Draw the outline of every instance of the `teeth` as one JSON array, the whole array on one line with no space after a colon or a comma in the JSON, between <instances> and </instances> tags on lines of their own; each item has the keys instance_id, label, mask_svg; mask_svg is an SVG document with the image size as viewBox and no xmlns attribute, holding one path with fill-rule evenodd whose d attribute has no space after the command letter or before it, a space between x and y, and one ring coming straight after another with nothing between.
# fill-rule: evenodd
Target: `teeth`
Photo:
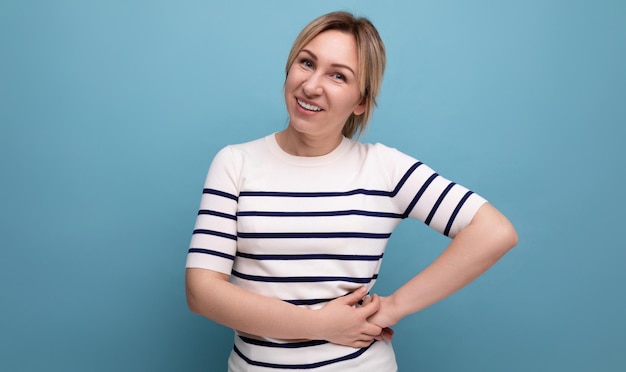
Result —
<instances>
[{"instance_id":1,"label":"teeth","mask_svg":"<svg viewBox=\"0 0 626 372\"><path fill-rule=\"evenodd\" d=\"M308 110L313 111L319 111L323 110L319 107L314 105L312 105L302 101L299 99L297 99L298 104L302 107Z\"/></svg>"}]
</instances>

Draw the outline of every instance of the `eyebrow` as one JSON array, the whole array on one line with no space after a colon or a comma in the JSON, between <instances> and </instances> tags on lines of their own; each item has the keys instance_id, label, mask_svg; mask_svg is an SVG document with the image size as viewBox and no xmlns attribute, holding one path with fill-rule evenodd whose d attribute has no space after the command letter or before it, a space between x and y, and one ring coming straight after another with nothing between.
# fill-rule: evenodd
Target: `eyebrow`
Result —
<instances>
[{"instance_id":1,"label":"eyebrow","mask_svg":"<svg viewBox=\"0 0 626 372\"><path fill-rule=\"evenodd\" d=\"M334 67L343 68L349 70L355 77L356 75L356 74L352 68L348 66L343 64L334 63L330 65ZM301 52L305 52L309 54L312 58L316 60L318 59L316 55L314 53L307 49L302 49Z\"/></svg>"}]
</instances>

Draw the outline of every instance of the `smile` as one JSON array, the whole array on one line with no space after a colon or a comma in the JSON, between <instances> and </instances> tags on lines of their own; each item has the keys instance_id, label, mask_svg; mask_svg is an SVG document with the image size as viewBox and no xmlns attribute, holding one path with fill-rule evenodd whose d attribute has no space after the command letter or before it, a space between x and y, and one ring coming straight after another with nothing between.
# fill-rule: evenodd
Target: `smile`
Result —
<instances>
[{"instance_id":1,"label":"smile","mask_svg":"<svg viewBox=\"0 0 626 372\"><path fill-rule=\"evenodd\" d=\"M307 110L312 111L318 112L323 110L320 107L310 104L307 103L297 98L298 99L296 99L299 106Z\"/></svg>"}]
</instances>

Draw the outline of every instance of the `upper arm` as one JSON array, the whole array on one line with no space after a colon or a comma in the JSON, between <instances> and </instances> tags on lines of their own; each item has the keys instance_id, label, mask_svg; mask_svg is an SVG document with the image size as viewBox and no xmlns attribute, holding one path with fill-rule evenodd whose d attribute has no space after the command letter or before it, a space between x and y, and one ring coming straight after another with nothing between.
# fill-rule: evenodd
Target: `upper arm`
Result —
<instances>
[{"instance_id":1,"label":"upper arm","mask_svg":"<svg viewBox=\"0 0 626 372\"><path fill-rule=\"evenodd\" d=\"M504 215L490 203L484 203L475 214L471 221L469 226L480 230L483 234L499 241L504 246L511 248L517 244L518 240L517 233L513 225L505 215Z\"/></svg>"},{"instance_id":2,"label":"upper arm","mask_svg":"<svg viewBox=\"0 0 626 372\"><path fill-rule=\"evenodd\" d=\"M237 220L236 216L239 190L238 191L237 172L233 153L228 147L220 151L214 158L207 175L201 197L199 209L190 243L186 264L186 268L199 268L213 270L222 273L230 273L235 258L237 247Z\"/></svg>"},{"instance_id":3,"label":"upper arm","mask_svg":"<svg viewBox=\"0 0 626 372\"><path fill-rule=\"evenodd\" d=\"M209 282L212 280L218 280L229 281L229 275L216 271L207 269L197 268L187 268L185 278L186 286L197 286L203 284L201 283Z\"/></svg>"}]
</instances>

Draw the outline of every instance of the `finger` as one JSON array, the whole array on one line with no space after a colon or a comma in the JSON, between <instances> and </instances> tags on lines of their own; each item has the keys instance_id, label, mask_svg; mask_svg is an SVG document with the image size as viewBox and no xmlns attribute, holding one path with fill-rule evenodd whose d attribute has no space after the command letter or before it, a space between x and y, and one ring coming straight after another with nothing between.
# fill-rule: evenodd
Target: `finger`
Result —
<instances>
[{"instance_id":1,"label":"finger","mask_svg":"<svg viewBox=\"0 0 626 372\"><path fill-rule=\"evenodd\" d=\"M382 333L382 329L381 327L377 325L372 323L367 323L369 324L364 325L362 329L362 332L372 337L376 337Z\"/></svg>"},{"instance_id":2,"label":"finger","mask_svg":"<svg viewBox=\"0 0 626 372\"><path fill-rule=\"evenodd\" d=\"M380 297L375 294L374 294L368 302L367 304L364 303L359 309L363 314L366 318L368 318L379 310L381 304Z\"/></svg>"},{"instance_id":3,"label":"finger","mask_svg":"<svg viewBox=\"0 0 626 372\"><path fill-rule=\"evenodd\" d=\"M363 326L362 330L361 332L371 338L373 338L381 334L383 330L383 328L373 323L366 322Z\"/></svg>"},{"instance_id":4,"label":"finger","mask_svg":"<svg viewBox=\"0 0 626 372\"><path fill-rule=\"evenodd\" d=\"M383 334L384 333L390 336L393 336L395 333L393 329L389 327L385 327L383 330Z\"/></svg>"},{"instance_id":5,"label":"finger","mask_svg":"<svg viewBox=\"0 0 626 372\"><path fill-rule=\"evenodd\" d=\"M370 345L371 343L375 341L375 337L371 335L367 334L362 334L359 340L358 341L367 344L365 345Z\"/></svg>"},{"instance_id":6,"label":"finger","mask_svg":"<svg viewBox=\"0 0 626 372\"><path fill-rule=\"evenodd\" d=\"M359 340L354 342L351 346L357 348L362 348L370 346L374 341L373 339L371 340Z\"/></svg>"},{"instance_id":7,"label":"finger","mask_svg":"<svg viewBox=\"0 0 626 372\"><path fill-rule=\"evenodd\" d=\"M372 302L372 297L368 295L366 295L362 300L360 303L361 306L366 305Z\"/></svg>"},{"instance_id":8,"label":"finger","mask_svg":"<svg viewBox=\"0 0 626 372\"><path fill-rule=\"evenodd\" d=\"M383 341L392 341L393 335L394 335L394 331L391 328L387 327L385 328L383 328L381 333L377 336L375 338L376 340Z\"/></svg>"},{"instance_id":9,"label":"finger","mask_svg":"<svg viewBox=\"0 0 626 372\"><path fill-rule=\"evenodd\" d=\"M367 293L367 288L364 286L360 287L354 291L338 299L341 302L348 305L354 305L356 304L363 299L363 298Z\"/></svg>"}]
</instances>

